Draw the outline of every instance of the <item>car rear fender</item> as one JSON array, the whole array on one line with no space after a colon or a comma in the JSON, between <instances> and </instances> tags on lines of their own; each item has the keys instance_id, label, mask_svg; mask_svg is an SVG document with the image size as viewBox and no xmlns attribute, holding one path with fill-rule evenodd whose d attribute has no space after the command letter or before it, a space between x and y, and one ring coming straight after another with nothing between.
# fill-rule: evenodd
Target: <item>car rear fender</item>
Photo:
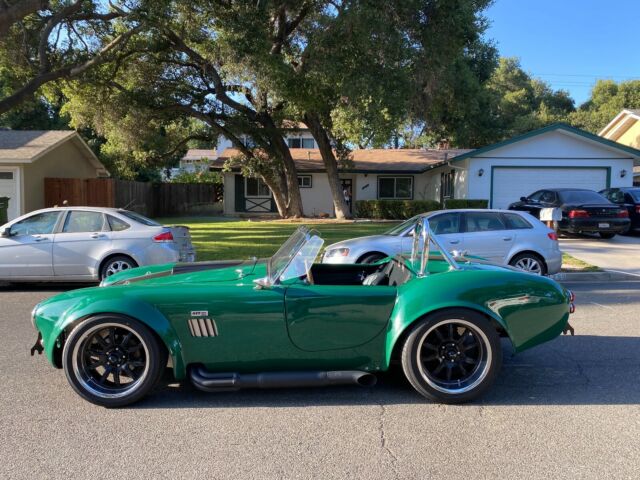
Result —
<instances>
[{"instance_id":1,"label":"car rear fender","mask_svg":"<svg viewBox=\"0 0 640 480\"><path fill-rule=\"evenodd\" d=\"M494 312L475 303L455 301L442 301L444 302L421 309L411 317L403 317L396 309L390 323L390 327L387 337L385 362L381 369L385 370L389 367L391 360L396 348L401 348L404 339L415 323L426 316L435 312L452 308L458 309L463 308L475 311L485 316L490 323L498 330L505 332L509 339L513 342L509 334L506 322Z\"/></svg>"},{"instance_id":2,"label":"car rear fender","mask_svg":"<svg viewBox=\"0 0 640 480\"><path fill-rule=\"evenodd\" d=\"M78 302L61 316L48 337L50 341L45 341L45 352L50 362L55 365L55 350L63 347L64 337L78 324L86 319L99 314L117 314L134 318L148 326L153 333L161 340L167 349L171 358L175 377L179 379L185 378L186 372L182 352L182 346L176 333L170 323L163 314L151 305L138 299L119 297L117 302L110 299L89 299Z\"/></svg>"}]
</instances>

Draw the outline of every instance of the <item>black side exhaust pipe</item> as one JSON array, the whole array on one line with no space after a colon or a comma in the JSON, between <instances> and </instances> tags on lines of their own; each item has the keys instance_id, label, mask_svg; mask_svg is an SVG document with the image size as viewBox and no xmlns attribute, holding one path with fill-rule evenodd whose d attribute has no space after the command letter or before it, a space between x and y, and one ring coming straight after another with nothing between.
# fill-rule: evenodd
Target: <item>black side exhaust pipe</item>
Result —
<instances>
[{"instance_id":1,"label":"black side exhaust pipe","mask_svg":"<svg viewBox=\"0 0 640 480\"><path fill-rule=\"evenodd\" d=\"M201 366L197 366L190 369L190 378L197 389L207 392L233 391L246 388L285 388L312 387L354 384L367 387L374 386L377 381L376 376L370 373L361 371L304 371L282 372L270 372L251 374L229 373L213 373L208 371Z\"/></svg>"}]
</instances>

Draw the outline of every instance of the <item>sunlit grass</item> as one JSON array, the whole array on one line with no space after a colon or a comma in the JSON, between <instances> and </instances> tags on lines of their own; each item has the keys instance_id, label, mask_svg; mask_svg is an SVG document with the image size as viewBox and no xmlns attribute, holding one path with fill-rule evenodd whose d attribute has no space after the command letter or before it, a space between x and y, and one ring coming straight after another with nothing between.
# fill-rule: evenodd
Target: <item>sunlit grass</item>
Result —
<instances>
[{"instance_id":1,"label":"sunlit grass","mask_svg":"<svg viewBox=\"0 0 640 480\"><path fill-rule=\"evenodd\" d=\"M314 220L296 222L274 221L255 221L220 218L191 217L193 218L170 218L158 219L162 224L173 225L178 224L190 227L192 239L197 251L197 257L199 261L209 260L242 259L254 256L261 258L271 256L284 241L301 225L307 225L314 229L318 230L325 241L325 246L343 240L356 237L379 234L393 227L394 223L384 222L325 222Z\"/></svg>"}]
</instances>

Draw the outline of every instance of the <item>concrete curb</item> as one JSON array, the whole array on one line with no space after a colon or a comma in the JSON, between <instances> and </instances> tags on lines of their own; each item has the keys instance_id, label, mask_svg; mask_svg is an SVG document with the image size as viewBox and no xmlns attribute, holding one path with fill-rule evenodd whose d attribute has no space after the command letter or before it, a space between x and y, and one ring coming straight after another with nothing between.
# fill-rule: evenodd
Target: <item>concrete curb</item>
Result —
<instances>
[{"instance_id":1,"label":"concrete curb","mask_svg":"<svg viewBox=\"0 0 640 480\"><path fill-rule=\"evenodd\" d=\"M559 282L607 282L640 281L640 276L619 272L599 271L601 272L560 272L549 277Z\"/></svg>"}]
</instances>

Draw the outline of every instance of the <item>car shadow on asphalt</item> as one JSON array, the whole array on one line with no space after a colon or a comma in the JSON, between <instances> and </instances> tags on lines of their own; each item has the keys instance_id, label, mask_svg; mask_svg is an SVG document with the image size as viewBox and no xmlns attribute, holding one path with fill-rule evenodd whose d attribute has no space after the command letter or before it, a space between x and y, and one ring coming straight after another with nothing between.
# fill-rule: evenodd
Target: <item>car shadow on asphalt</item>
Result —
<instances>
[{"instance_id":1,"label":"car shadow on asphalt","mask_svg":"<svg viewBox=\"0 0 640 480\"><path fill-rule=\"evenodd\" d=\"M621 337L578 335L573 337L564 336L546 344L514 356L505 346L502 369L494 386L481 399L466 405L485 406L546 405L615 405L640 404L640 384L637 380L640 372L640 337ZM208 408L283 408L321 406L353 406L419 404L429 403L413 390L397 366L378 376L378 384L373 388L352 387L258 390L247 390L219 393L206 393L198 391L187 382L180 383L172 382L162 384L152 396L128 408L137 409Z\"/></svg>"}]
</instances>

